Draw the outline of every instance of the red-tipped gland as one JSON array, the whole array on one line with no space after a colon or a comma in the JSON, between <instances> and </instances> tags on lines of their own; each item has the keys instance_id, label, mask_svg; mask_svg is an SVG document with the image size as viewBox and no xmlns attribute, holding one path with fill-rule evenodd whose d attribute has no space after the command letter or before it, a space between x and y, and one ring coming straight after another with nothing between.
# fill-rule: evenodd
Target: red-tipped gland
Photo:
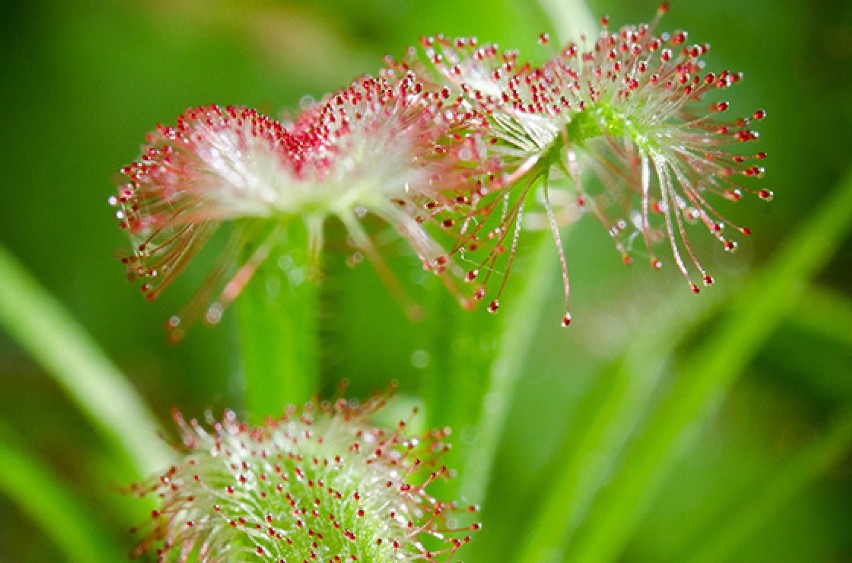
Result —
<instances>
[{"instance_id":1,"label":"red-tipped gland","mask_svg":"<svg viewBox=\"0 0 852 563\"><path fill-rule=\"evenodd\" d=\"M732 201L739 201L742 197L742 191L739 189L728 189L723 194L726 198Z\"/></svg>"},{"instance_id":2,"label":"red-tipped gland","mask_svg":"<svg viewBox=\"0 0 852 563\"><path fill-rule=\"evenodd\" d=\"M562 319L561 324L562 327L567 327L571 324L572 318L570 314L571 313L566 312Z\"/></svg>"},{"instance_id":3,"label":"red-tipped gland","mask_svg":"<svg viewBox=\"0 0 852 563\"><path fill-rule=\"evenodd\" d=\"M491 301L488 306L487 309L488 313L493 314L497 313L500 307L499 301L495 299L495 300Z\"/></svg>"}]
</instances>

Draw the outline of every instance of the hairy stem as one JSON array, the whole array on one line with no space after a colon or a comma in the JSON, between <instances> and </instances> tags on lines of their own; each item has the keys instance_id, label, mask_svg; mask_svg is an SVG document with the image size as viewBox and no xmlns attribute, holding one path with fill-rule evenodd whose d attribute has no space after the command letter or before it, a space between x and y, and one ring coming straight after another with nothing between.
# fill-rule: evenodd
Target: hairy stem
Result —
<instances>
[{"instance_id":1,"label":"hairy stem","mask_svg":"<svg viewBox=\"0 0 852 563\"><path fill-rule=\"evenodd\" d=\"M318 336L319 277L309 242L310 235L302 223L294 223L281 230L281 239L277 240L269 256L265 258L254 277L246 286L237 302L241 358L245 384L245 407L251 420L257 422L268 416L277 416L286 405L306 403L319 389Z\"/></svg>"}]
</instances>

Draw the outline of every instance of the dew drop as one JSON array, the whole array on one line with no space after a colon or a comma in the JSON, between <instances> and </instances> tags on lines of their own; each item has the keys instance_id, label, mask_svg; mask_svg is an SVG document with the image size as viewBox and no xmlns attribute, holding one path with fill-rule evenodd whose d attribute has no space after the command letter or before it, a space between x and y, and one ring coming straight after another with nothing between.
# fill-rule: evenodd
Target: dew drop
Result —
<instances>
[{"instance_id":1,"label":"dew drop","mask_svg":"<svg viewBox=\"0 0 852 563\"><path fill-rule=\"evenodd\" d=\"M570 314L566 312L561 321L561 326L563 327L567 327L571 324L572 318Z\"/></svg>"},{"instance_id":2,"label":"dew drop","mask_svg":"<svg viewBox=\"0 0 852 563\"><path fill-rule=\"evenodd\" d=\"M222 305L218 303L213 303L207 310L205 316L205 321L209 324L214 325L220 322L223 314L223 309Z\"/></svg>"},{"instance_id":3,"label":"dew drop","mask_svg":"<svg viewBox=\"0 0 852 563\"><path fill-rule=\"evenodd\" d=\"M431 360L429 353L427 351L420 349L413 351L411 358L411 362L412 366L418 369L422 369L426 368L429 364Z\"/></svg>"},{"instance_id":4,"label":"dew drop","mask_svg":"<svg viewBox=\"0 0 852 563\"><path fill-rule=\"evenodd\" d=\"M774 194L772 191L764 189L760 189L762 190L759 190L757 196L761 199L765 201L770 201L774 198Z\"/></svg>"},{"instance_id":5,"label":"dew drop","mask_svg":"<svg viewBox=\"0 0 852 563\"><path fill-rule=\"evenodd\" d=\"M498 310L500 306L499 301L495 299L489 304L487 309L488 313L493 314L495 314Z\"/></svg>"},{"instance_id":6,"label":"dew drop","mask_svg":"<svg viewBox=\"0 0 852 563\"><path fill-rule=\"evenodd\" d=\"M651 267L658 270L662 268L662 262L661 260L656 258L652 258L651 261Z\"/></svg>"}]
</instances>

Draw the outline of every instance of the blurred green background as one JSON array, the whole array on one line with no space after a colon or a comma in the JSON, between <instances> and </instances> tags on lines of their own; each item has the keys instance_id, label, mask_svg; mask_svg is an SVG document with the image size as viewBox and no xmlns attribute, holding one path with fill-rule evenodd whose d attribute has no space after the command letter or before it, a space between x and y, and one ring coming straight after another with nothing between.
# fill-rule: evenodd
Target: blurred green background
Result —
<instances>
[{"instance_id":1,"label":"blurred green background","mask_svg":"<svg viewBox=\"0 0 852 563\"><path fill-rule=\"evenodd\" d=\"M542 275L548 294L536 320L517 382L509 389L510 405L482 515L486 527L461 554L464 561L522 561L536 551L525 546L551 495L560 494L552 526L572 532L566 557L588 558L595 533L619 522L607 517L607 496L630 480L630 460L639 459L654 471L637 499L637 518L606 560L852 561L852 482L848 428L834 422L852 409L852 253L845 234L816 266L814 281L780 286L766 310L784 311L751 341L746 333L743 355L718 330L739 314L759 328L763 317L736 300L758 282L776 253L798 247L797 230L842 184L852 146L852 4L839 0L804 3L797 0L675 1L661 28L687 28L692 40L711 43L710 70L743 69L747 79L729 92L733 112L745 115L762 106L770 116L760 125L761 149L768 152L766 184L777 194L771 205L747 199L724 211L736 222L750 225L755 234L731 257L708 240L697 243L718 284L694 298L672 267L659 272L622 266L604 230L588 217L570 230L567 241L575 324L562 330L559 274L531 268L535 235L525 240L526 258L515 266L512 283ZM344 0L308 2L174 0L170 2L90 0L12 2L0 7L0 97L4 114L0 126L0 240L73 315L127 376L167 428L173 405L192 415L240 406L241 382L232 312L218 328L197 327L180 346L167 345L162 323L186 301L205 271L198 263L155 303L145 303L117 260L128 246L107 205L120 167L135 159L146 132L159 122L170 123L187 107L209 103L250 105L272 114L297 107L303 95L317 97L379 67L383 53L399 54L423 34L471 35L541 57L534 40L540 31L557 29L540 5L522 0ZM135 475L118 461L50 376L5 333L0 332L0 424L73 489L99 524L128 552L134 543L127 529L145 517L145 510L119 492ZM452 338L407 321L368 265L348 269L345 248L331 246L322 318L324 386L330 393L343 376L352 381L351 394L363 395L397 378L404 394L416 394L431 362L440 365ZM725 366L731 380L701 394L694 426L674 419L667 470L647 461L656 451L642 451L641 427L667 429L653 417L690 401L678 385L709 365ZM70 560L9 496L0 494L0 562ZM613 26L650 20L657 1L590 1L594 14L610 14ZM446 299L429 311L429 327L458 315ZM496 321L479 310L467 323L487 333ZM474 426L455 432L457 448L480 439ZM572 491L558 493L556 484L567 471L579 472ZM452 393L484 393L475 378ZM832 451L821 463L807 457L822 444ZM730 549L721 549L739 530L748 530ZM511 314L511 288L500 317Z\"/></svg>"}]
</instances>

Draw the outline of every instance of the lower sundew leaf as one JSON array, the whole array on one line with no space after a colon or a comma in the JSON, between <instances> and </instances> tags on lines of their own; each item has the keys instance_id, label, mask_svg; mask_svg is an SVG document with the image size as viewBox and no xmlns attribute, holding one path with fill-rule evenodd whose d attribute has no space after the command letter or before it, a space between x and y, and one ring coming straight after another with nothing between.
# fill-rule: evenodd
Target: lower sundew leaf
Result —
<instances>
[{"instance_id":1,"label":"lower sundew leaf","mask_svg":"<svg viewBox=\"0 0 852 563\"><path fill-rule=\"evenodd\" d=\"M124 560L124 552L115 542L108 532L91 518L91 512L58 477L51 474L40 460L34 458L23 443L18 440L7 427L0 425L0 458L3 463L3 469L0 473L0 493L14 500L22 511L41 527L44 536L54 542L68 561L84 563L109 563Z\"/></svg>"},{"instance_id":2,"label":"lower sundew leaf","mask_svg":"<svg viewBox=\"0 0 852 563\"><path fill-rule=\"evenodd\" d=\"M726 392L741 373L743 368L782 319L794 309L809 280L829 258L852 227L852 169L838 188L780 248L772 261L735 295L718 327L684 362L691 369L674 383L670 392L629 447L608 487L597 499L577 541L568 547L570 560L596 562L615 560L631 536L653 495L671 468L681 442L700 419Z\"/></svg>"},{"instance_id":3,"label":"lower sundew leaf","mask_svg":"<svg viewBox=\"0 0 852 563\"><path fill-rule=\"evenodd\" d=\"M465 515L478 509L435 499L427 490L432 482L449 477L449 469L440 463L448 447L444 442L445 431L433 431L418 437L409 435L403 420L391 431L371 425L369 418L386 405L386 396L377 395L360 405L341 400L335 403L316 402L286 408L283 417L267 419L262 425L252 426L239 422L233 412L226 411L221 421L209 420L210 428L175 415L187 453L158 479L134 487L139 496L156 496L162 502L149 523L136 555L155 549L160 561L221 561L244 560L277 561L376 561L449 560L471 538L470 533L480 528L478 523L464 523Z\"/></svg>"}]
</instances>

